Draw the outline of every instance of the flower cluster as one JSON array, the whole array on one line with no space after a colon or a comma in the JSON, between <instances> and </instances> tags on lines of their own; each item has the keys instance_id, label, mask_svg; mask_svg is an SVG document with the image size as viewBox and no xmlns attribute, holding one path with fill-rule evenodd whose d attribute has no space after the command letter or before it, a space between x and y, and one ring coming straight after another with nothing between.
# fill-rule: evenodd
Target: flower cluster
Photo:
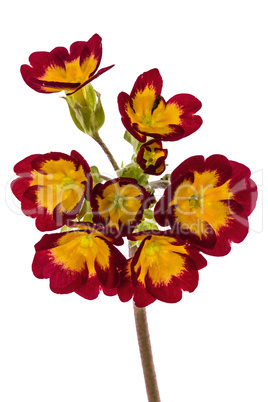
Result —
<instances>
[{"instance_id":1,"label":"flower cluster","mask_svg":"<svg viewBox=\"0 0 268 402\"><path fill-rule=\"evenodd\" d=\"M77 151L72 151L70 155L58 152L31 155L16 164L14 170L18 178L12 181L11 189L20 202L23 213L35 220L37 229L41 231L53 231L61 228L61 232L46 234L36 245L32 269L36 278L49 278L51 291L62 294L73 292L89 300L95 299L101 290L107 296L117 295L123 303L133 298L136 307L144 307L157 300L172 303L179 302L183 291L193 292L198 284L199 270L208 265L204 255L223 256L230 252L232 242L240 243L248 234L248 217L255 207L257 198L257 187L250 177L250 170L242 164L228 160L224 155L213 155L205 159L202 155L190 157L173 170L172 175L165 175L157 182L149 182L149 175L158 176L165 172L168 151L164 148L162 142L179 140L197 131L202 123L201 117L195 114L201 107L201 102L191 94L177 94L166 102L161 94L163 84L161 75L156 68L139 75L130 94L122 92L118 95L118 105L123 125L127 131L124 138L132 144L134 152L131 163L116 170L117 177L110 180L102 177L96 167L91 167ZM97 71L102 57L101 37L95 35L87 42L76 42L70 46L70 52L60 46L49 52L36 52L29 57L30 65L22 65L21 73L26 84L37 92L46 93L65 91L71 116L79 129L93 136L100 144L111 160L111 154L99 139L98 130L104 122L103 111L96 99L100 96L89 83L112 66ZM129 243L130 257L126 258L118 248L123 245L125 237ZM154 191L156 187L165 188L160 200L155 200Z\"/></svg>"}]
</instances>

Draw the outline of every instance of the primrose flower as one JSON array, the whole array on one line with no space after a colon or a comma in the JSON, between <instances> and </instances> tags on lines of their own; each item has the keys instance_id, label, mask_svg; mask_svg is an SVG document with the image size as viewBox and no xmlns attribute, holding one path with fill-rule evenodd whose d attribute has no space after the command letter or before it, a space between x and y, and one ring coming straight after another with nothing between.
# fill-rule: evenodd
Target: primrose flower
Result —
<instances>
[{"instance_id":1,"label":"primrose flower","mask_svg":"<svg viewBox=\"0 0 268 402\"><path fill-rule=\"evenodd\" d=\"M30 65L21 65L21 71L22 77L28 86L38 92L45 93L50 93L59 92L63 90L71 92L69 94L75 92L111 68L114 65L101 69L96 73L101 61L102 51L101 37L95 33L87 42L82 41L74 42L70 47L70 51L63 47L56 47L50 52L35 52L30 55L29 59Z\"/></svg>"},{"instance_id":2,"label":"primrose flower","mask_svg":"<svg viewBox=\"0 0 268 402\"><path fill-rule=\"evenodd\" d=\"M19 177L11 183L11 188L14 194L21 203L21 207L24 214L36 219L36 226L40 231L53 230L61 227L77 216L85 199L89 199L90 193L92 186L92 180L89 166L82 156L77 151L72 151L70 156L64 153L54 152L32 155L24 159L15 165L14 170Z\"/></svg>"},{"instance_id":3,"label":"primrose flower","mask_svg":"<svg viewBox=\"0 0 268 402\"><path fill-rule=\"evenodd\" d=\"M143 187L138 184L136 179L120 177L106 182L104 184L100 183L95 186L92 192L91 201L94 222L114 228L124 236L130 233L135 227L141 221L144 209L149 208L151 200L150 194Z\"/></svg>"},{"instance_id":4,"label":"primrose flower","mask_svg":"<svg viewBox=\"0 0 268 402\"><path fill-rule=\"evenodd\" d=\"M159 140L172 141L178 140L187 136L193 133L201 126L202 122L201 117L194 114L201 108L201 102L196 98L189 94L180 94L173 96L167 103L161 95L163 81L158 69L152 69L140 75L136 81L130 95L123 92L119 93L118 100L119 110L122 118L122 122L125 127L139 142L146 142L146 135Z\"/></svg>"},{"instance_id":5,"label":"primrose flower","mask_svg":"<svg viewBox=\"0 0 268 402\"><path fill-rule=\"evenodd\" d=\"M164 302L173 303L180 301L182 297L182 291L193 292L198 284L198 270L206 266L207 263L204 257L193 247L188 245L181 239L172 235L170 231L143 231L145 232L134 233L128 236L128 239L141 242L133 258L129 259L122 273L122 279L118 289L118 295L121 301L128 301L134 293L133 299L137 307L145 307L153 302L157 299Z\"/></svg>"},{"instance_id":6,"label":"primrose flower","mask_svg":"<svg viewBox=\"0 0 268 402\"><path fill-rule=\"evenodd\" d=\"M159 140L151 140L142 145L137 155L137 162L144 171L145 173L153 175L159 175L163 173L166 167L165 162L168 153L167 149L162 149L162 142Z\"/></svg>"},{"instance_id":7,"label":"primrose flower","mask_svg":"<svg viewBox=\"0 0 268 402\"><path fill-rule=\"evenodd\" d=\"M156 205L154 213L156 221L163 226L170 225L174 233L178 234L198 246L199 249L210 255L225 255L231 250L230 242L240 243L248 234L248 217L255 207L257 198L257 186L250 178L251 172L245 165L232 161L221 155L213 155L206 159L202 156L195 156L186 160L173 171L170 178L171 184L165 191L163 196Z\"/></svg>"},{"instance_id":8,"label":"primrose flower","mask_svg":"<svg viewBox=\"0 0 268 402\"><path fill-rule=\"evenodd\" d=\"M113 295L117 294L116 286L119 284L119 270L123 268L127 260L114 245L119 245L123 244L123 239L119 236L114 237L106 228L101 227L88 223L80 223L71 225L78 229L63 233L51 234L46 234L35 246L36 253L34 258L32 267L34 275L39 279L50 278L50 287L53 292L60 294L64 294L74 292L87 299L91 300L96 298L101 290L107 295Z\"/></svg>"}]
</instances>

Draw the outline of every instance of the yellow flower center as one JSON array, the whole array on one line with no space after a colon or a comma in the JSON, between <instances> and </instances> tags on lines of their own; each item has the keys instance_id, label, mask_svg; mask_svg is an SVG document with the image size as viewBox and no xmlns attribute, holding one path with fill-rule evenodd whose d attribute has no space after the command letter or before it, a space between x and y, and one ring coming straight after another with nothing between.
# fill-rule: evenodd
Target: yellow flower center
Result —
<instances>
[{"instance_id":1,"label":"yellow flower center","mask_svg":"<svg viewBox=\"0 0 268 402\"><path fill-rule=\"evenodd\" d=\"M161 249L161 245L159 243L153 241L153 242L150 243L144 248L144 252L147 254L145 255L151 256L155 255L157 252L158 254Z\"/></svg>"},{"instance_id":2,"label":"yellow flower center","mask_svg":"<svg viewBox=\"0 0 268 402\"><path fill-rule=\"evenodd\" d=\"M125 201L125 198L122 196L116 196L113 203L116 209L117 208L122 209L124 205Z\"/></svg>"},{"instance_id":3,"label":"yellow flower center","mask_svg":"<svg viewBox=\"0 0 268 402\"><path fill-rule=\"evenodd\" d=\"M80 240L80 246L83 248L88 248L93 246L93 241L91 237L91 235L86 235L88 236L82 236Z\"/></svg>"},{"instance_id":4,"label":"yellow flower center","mask_svg":"<svg viewBox=\"0 0 268 402\"><path fill-rule=\"evenodd\" d=\"M142 122L146 125L151 126L154 122L154 121L151 115L149 116L144 116L142 120Z\"/></svg>"},{"instance_id":5,"label":"yellow flower center","mask_svg":"<svg viewBox=\"0 0 268 402\"><path fill-rule=\"evenodd\" d=\"M203 199L200 195L200 194L195 193L197 194L192 195L189 199L189 204L191 208L200 208L202 205L204 200Z\"/></svg>"},{"instance_id":6,"label":"yellow flower center","mask_svg":"<svg viewBox=\"0 0 268 402\"><path fill-rule=\"evenodd\" d=\"M61 180L61 186L65 188L72 185L74 182L75 181L71 178L67 176L65 177Z\"/></svg>"}]
</instances>

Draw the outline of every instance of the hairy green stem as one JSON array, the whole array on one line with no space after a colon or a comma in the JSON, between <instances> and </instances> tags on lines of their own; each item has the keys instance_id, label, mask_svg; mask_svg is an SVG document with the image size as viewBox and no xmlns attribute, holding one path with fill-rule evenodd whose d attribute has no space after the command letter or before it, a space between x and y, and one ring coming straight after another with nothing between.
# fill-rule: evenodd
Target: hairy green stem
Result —
<instances>
[{"instance_id":1,"label":"hairy green stem","mask_svg":"<svg viewBox=\"0 0 268 402\"><path fill-rule=\"evenodd\" d=\"M170 185L170 181L168 180L160 180L156 181L153 181L149 182L149 185L152 187L150 188L156 189L158 188L165 189Z\"/></svg>"},{"instance_id":2,"label":"hairy green stem","mask_svg":"<svg viewBox=\"0 0 268 402\"><path fill-rule=\"evenodd\" d=\"M136 328L139 346L141 359L143 370L146 387L148 402L160 402L160 398L157 381L154 365L149 332L147 320L146 309L144 308L139 308L134 305L134 312Z\"/></svg>"},{"instance_id":3,"label":"hairy green stem","mask_svg":"<svg viewBox=\"0 0 268 402\"><path fill-rule=\"evenodd\" d=\"M119 168L119 167L113 156L108 148L102 140L99 135L97 131L96 133L94 133L93 139L99 144L107 156L113 167L116 172Z\"/></svg>"},{"instance_id":4,"label":"hairy green stem","mask_svg":"<svg viewBox=\"0 0 268 402\"><path fill-rule=\"evenodd\" d=\"M154 365L148 325L147 319L146 308L139 308L133 303L135 322L137 335L140 354L143 371L147 394L148 402L161 402L160 399L157 381ZM132 247L131 248L129 244L129 256L133 257L137 249L137 246Z\"/></svg>"}]
</instances>

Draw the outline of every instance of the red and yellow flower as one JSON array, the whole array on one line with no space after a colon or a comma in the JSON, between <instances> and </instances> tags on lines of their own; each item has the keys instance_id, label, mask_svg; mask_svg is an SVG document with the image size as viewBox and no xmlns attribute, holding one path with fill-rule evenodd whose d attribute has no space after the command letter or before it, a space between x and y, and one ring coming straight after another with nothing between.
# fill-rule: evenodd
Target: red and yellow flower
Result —
<instances>
[{"instance_id":1,"label":"red and yellow flower","mask_svg":"<svg viewBox=\"0 0 268 402\"><path fill-rule=\"evenodd\" d=\"M230 250L230 242L240 243L248 234L248 217L256 205L257 195L257 187L250 177L251 173L249 169L242 164L232 161L221 155L213 155L206 159L202 156L195 156L186 160L173 171L170 178L171 184L165 191L163 196L156 205L154 213L156 221L163 226L170 225L174 233L197 245L199 249L210 255L226 255Z\"/></svg>"},{"instance_id":2,"label":"red and yellow flower","mask_svg":"<svg viewBox=\"0 0 268 402\"><path fill-rule=\"evenodd\" d=\"M117 288L119 281L119 272L124 266L126 262L125 258L115 246L123 244L123 239L119 236L114 237L106 228L101 227L88 223L81 223L72 225L78 229L63 233L51 234L46 234L35 246L36 253L34 258L32 267L34 275L39 279L50 278L50 289L55 293L64 294L74 292L87 299L91 300L96 298L101 290L107 295L113 295L117 294Z\"/></svg>"},{"instance_id":3,"label":"red and yellow flower","mask_svg":"<svg viewBox=\"0 0 268 402\"><path fill-rule=\"evenodd\" d=\"M126 129L140 142L145 142L147 136L166 141L174 141L185 137L193 133L201 126L202 122L201 117L194 114L201 108L201 102L196 98L189 94L180 94L173 96L167 103L161 95L162 87L162 77L157 69L152 69L140 75L136 81L130 95L123 92L119 93L118 100L119 110L122 118L122 122Z\"/></svg>"},{"instance_id":4,"label":"red and yellow flower","mask_svg":"<svg viewBox=\"0 0 268 402\"><path fill-rule=\"evenodd\" d=\"M163 173L166 167L165 164L165 159L167 158L168 150L162 148L162 142L159 140L151 140L142 145L137 155L137 162L142 169L143 169L145 173L153 175L159 175Z\"/></svg>"},{"instance_id":5,"label":"red and yellow flower","mask_svg":"<svg viewBox=\"0 0 268 402\"><path fill-rule=\"evenodd\" d=\"M133 299L137 307L145 307L153 302L157 299L164 302L171 303L178 302L182 297L182 291L193 292L198 284L198 270L206 266L207 263L203 256L193 247L188 245L181 239L172 235L169 231L146 231L128 235L128 239L141 242L133 258L129 259L124 269L121 274L121 282L118 288L118 295L121 301L128 301L134 294Z\"/></svg>"},{"instance_id":6,"label":"red and yellow flower","mask_svg":"<svg viewBox=\"0 0 268 402\"><path fill-rule=\"evenodd\" d=\"M32 155L24 159L15 165L14 170L19 177L12 182L11 187L14 194L21 203L22 210L26 215L36 219L36 226L40 231L53 230L61 227L77 216L85 199L89 200L92 184L92 180L89 166L82 156L77 151L72 151L70 156L64 153L52 152L45 154Z\"/></svg>"},{"instance_id":7,"label":"red and yellow flower","mask_svg":"<svg viewBox=\"0 0 268 402\"><path fill-rule=\"evenodd\" d=\"M73 93L81 88L102 74L114 65L101 69L97 72L102 56L102 40L100 36L95 34L86 42L82 41L74 42L70 47L70 51L63 47L54 48L51 52L35 52L30 55L29 59L30 65L21 65L21 71L22 77L28 86L38 92L45 93L50 93L59 92L63 90Z\"/></svg>"},{"instance_id":8,"label":"red and yellow flower","mask_svg":"<svg viewBox=\"0 0 268 402\"><path fill-rule=\"evenodd\" d=\"M116 229L118 231L124 236L132 232L136 225L141 221L144 209L149 207L151 200L150 194L146 190L146 189L138 184L136 179L120 177L106 182L104 184L100 183L95 186L92 192L91 201L94 222Z\"/></svg>"}]
</instances>

